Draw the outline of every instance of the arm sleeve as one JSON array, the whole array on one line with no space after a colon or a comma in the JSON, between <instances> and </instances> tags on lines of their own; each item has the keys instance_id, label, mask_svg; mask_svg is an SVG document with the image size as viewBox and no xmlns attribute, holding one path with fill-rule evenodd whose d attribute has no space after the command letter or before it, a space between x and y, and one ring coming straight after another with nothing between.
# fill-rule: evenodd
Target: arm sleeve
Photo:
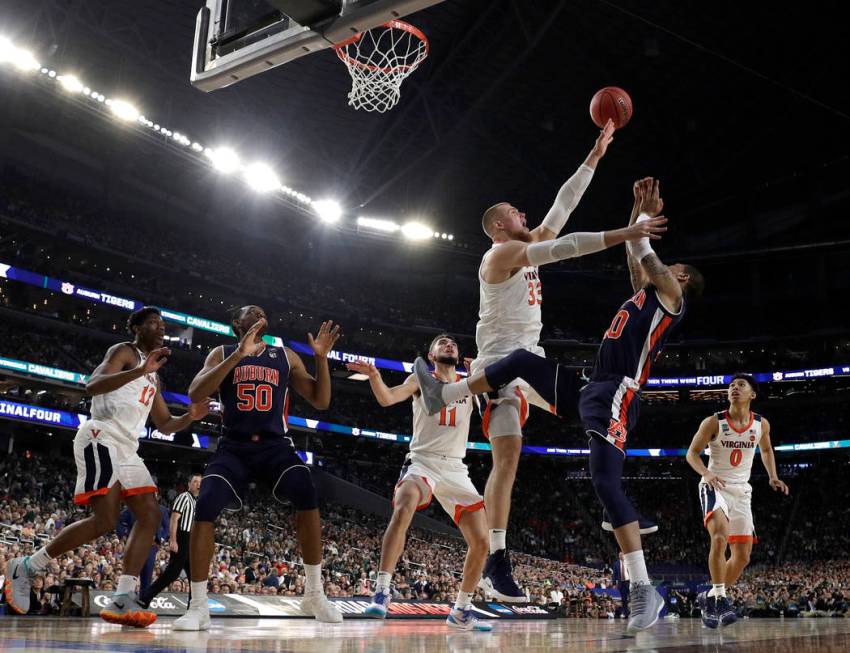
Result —
<instances>
[{"instance_id":1,"label":"arm sleeve","mask_svg":"<svg viewBox=\"0 0 850 653\"><path fill-rule=\"evenodd\" d=\"M604 232L577 232L552 240L529 244L526 249L526 255L531 265L538 266L557 261L582 256L600 251L606 248L604 237Z\"/></svg>"},{"instance_id":2,"label":"arm sleeve","mask_svg":"<svg viewBox=\"0 0 850 653\"><path fill-rule=\"evenodd\" d=\"M594 169L582 163L578 169L561 187L552 206L542 221L542 226L558 235L567 223L569 217L582 197L594 174Z\"/></svg>"}]
</instances>

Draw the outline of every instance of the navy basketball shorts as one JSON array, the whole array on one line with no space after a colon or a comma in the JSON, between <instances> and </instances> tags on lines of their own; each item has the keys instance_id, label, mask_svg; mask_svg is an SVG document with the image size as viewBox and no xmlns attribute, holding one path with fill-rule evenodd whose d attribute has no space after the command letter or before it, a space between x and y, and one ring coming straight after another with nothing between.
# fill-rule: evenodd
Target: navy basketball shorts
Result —
<instances>
[{"instance_id":1,"label":"navy basketball shorts","mask_svg":"<svg viewBox=\"0 0 850 653\"><path fill-rule=\"evenodd\" d=\"M637 424L639 412L639 386L631 379L625 377L619 380L615 379L589 382L581 391L579 401L579 413L583 428L590 435L597 435L624 453L628 435Z\"/></svg>"},{"instance_id":2,"label":"navy basketball shorts","mask_svg":"<svg viewBox=\"0 0 850 653\"><path fill-rule=\"evenodd\" d=\"M257 442L232 440L225 437L219 441L218 448L204 472L203 479L218 477L228 484L233 494L232 499L225 509L233 511L241 509L250 482L266 486L278 501L284 499L276 492L285 474L300 468L309 475L309 469L296 452L290 439L286 437L268 439Z\"/></svg>"}]
</instances>

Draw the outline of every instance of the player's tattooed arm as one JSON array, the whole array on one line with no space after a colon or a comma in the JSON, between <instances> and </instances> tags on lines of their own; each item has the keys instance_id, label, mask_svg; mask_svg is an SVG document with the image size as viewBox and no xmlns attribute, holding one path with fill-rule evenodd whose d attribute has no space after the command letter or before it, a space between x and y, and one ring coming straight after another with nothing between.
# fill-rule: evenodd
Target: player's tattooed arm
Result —
<instances>
[{"instance_id":1,"label":"player's tattooed arm","mask_svg":"<svg viewBox=\"0 0 850 653\"><path fill-rule=\"evenodd\" d=\"M703 420L689 447L686 457L688 463L712 488L719 489L725 486L724 482L717 474L710 472L703 462L701 457L702 453L716 434L719 428L719 422L716 416L713 415Z\"/></svg>"},{"instance_id":2,"label":"player's tattooed arm","mask_svg":"<svg viewBox=\"0 0 850 653\"><path fill-rule=\"evenodd\" d=\"M642 268L648 277L650 282L657 288L662 300L667 308L674 312L678 312L681 308L683 295L681 285L669 268L658 258L657 254L653 252L642 259L640 263Z\"/></svg>"},{"instance_id":3,"label":"player's tattooed arm","mask_svg":"<svg viewBox=\"0 0 850 653\"><path fill-rule=\"evenodd\" d=\"M414 395L419 390L415 377L411 375L404 383L391 387L387 386L383 380L379 370L372 364L363 361L354 361L346 364L347 370L368 376L371 389L379 405L386 407L405 401Z\"/></svg>"},{"instance_id":4,"label":"player's tattooed arm","mask_svg":"<svg viewBox=\"0 0 850 653\"><path fill-rule=\"evenodd\" d=\"M770 438L770 423L764 418L762 418L762 435L759 444L759 449L761 456L762 462L769 475L769 484L771 488L786 495L789 495L789 488L778 476L774 452Z\"/></svg>"}]
</instances>

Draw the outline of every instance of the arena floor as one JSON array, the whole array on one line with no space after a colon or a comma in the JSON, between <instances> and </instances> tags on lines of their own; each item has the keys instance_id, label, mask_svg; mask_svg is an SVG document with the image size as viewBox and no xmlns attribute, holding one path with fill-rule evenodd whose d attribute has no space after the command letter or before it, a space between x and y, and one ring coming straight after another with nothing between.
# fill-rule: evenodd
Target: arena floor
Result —
<instances>
[{"instance_id":1,"label":"arena floor","mask_svg":"<svg viewBox=\"0 0 850 653\"><path fill-rule=\"evenodd\" d=\"M125 653L156 653L208 651L243 652L401 653L408 651L425 651L429 653L484 650L503 651L660 651L688 651L711 650L759 652L829 653L850 651L850 619L745 620L723 631L705 630L698 619L664 620L651 631L634 637L625 636L623 622L572 620L499 622L492 633L451 633L440 620L389 621L384 623L361 620L329 625L298 619L214 619L212 631L202 633L180 633L171 631L171 619L161 619L148 630L123 629L94 619L56 618L0 618L0 649L6 653L44 651L57 652L102 651Z\"/></svg>"}]
</instances>

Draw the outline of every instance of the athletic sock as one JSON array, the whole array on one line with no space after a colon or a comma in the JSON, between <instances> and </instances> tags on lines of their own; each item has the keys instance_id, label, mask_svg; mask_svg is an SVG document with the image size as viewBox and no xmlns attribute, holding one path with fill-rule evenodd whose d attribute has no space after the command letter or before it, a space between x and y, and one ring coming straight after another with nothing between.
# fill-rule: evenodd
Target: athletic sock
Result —
<instances>
[{"instance_id":1,"label":"athletic sock","mask_svg":"<svg viewBox=\"0 0 850 653\"><path fill-rule=\"evenodd\" d=\"M115 590L115 594L127 594L136 590L136 586L138 581L138 577L129 575L120 575L118 581L117 586Z\"/></svg>"},{"instance_id":2,"label":"athletic sock","mask_svg":"<svg viewBox=\"0 0 850 653\"><path fill-rule=\"evenodd\" d=\"M52 559L47 552L46 547L42 547L27 560L27 566L30 571L37 572L44 570Z\"/></svg>"},{"instance_id":3,"label":"athletic sock","mask_svg":"<svg viewBox=\"0 0 850 653\"><path fill-rule=\"evenodd\" d=\"M321 570L321 563L313 565L304 563L304 567L306 580L304 593L309 594L324 593Z\"/></svg>"},{"instance_id":4,"label":"athletic sock","mask_svg":"<svg viewBox=\"0 0 850 653\"><path fill-rule=\"evenodd\" d=\"M455 609L462 610L471 604L472 600L473 592L465 592L459 589L454 607Z\"/></svg>"},{"instance_id":5,"label":"athletic sock","mask_svg":"<svg viewBox=\"0 0 850 653\"><path fill-rule=\"evenodd\" d=\"M642 549L628 553L624 553L624 562L629 578L632 583L650 583L643 552Z\"/></svg>"},{"instance_id":6,"label":"athletic sock","mask_svg":"<svg viewBox=\"0 0 850 653\"><path fill-rule=\"evenodd\" d=\"M190 607L192 609L207 609L208 605L207 594L207 581L190 581L191 594Z\"/></svg>"},{"instance_id":7,"label":"athletic sock","mask_svg":"<svg viewBox=\"0 0 850 653\"><path fill-rule=\"evenodd\" d=\"M376 585L376 593L381 590L390 588L392 576L390 572L379 571L377 574Z\"/></svg>"},{"instance_id":8,"label":"athletic sock","mask_svg":"<svg viewBox=\"0 0 850 653\"><path fill-rule=\"evenodd\" d=\"M717 598L726 597L726 592L725 583L719 584L713 584L711 589L708 594L709 597L713 597Z\"/></svg>"},{"instance_id":9,"label":"athletic sock","mask_svg":"<svg viewBox=\"0 0 850 653\"><path fill-rule=\"evenodd\" d=\"M489 532L490 546L490 555L498 551L506 548L506 530L502 529L490 529Z\"/></svg>"},{"instance_id":10,"label":"athletic sock","mask_svg":"<svg viewBox=\"0 0 850 653\"><path fill-rule=\"evenodd\" d=\"M468 384L468 378L460 381L446 384L442 388L442 399L446 404L450 404L472 394Z\"/></svg>"}]
</instances>

